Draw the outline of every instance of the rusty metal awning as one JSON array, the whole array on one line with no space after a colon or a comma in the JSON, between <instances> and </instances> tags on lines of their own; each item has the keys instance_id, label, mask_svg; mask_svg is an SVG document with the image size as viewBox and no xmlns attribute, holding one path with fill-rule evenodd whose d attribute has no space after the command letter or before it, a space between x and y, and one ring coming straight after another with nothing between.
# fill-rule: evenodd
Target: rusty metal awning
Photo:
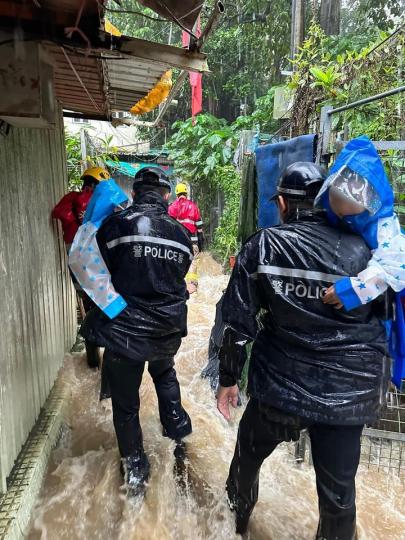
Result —
<instances>
[{"instance_id":1,"label":"rusty metal awning","mask_svg":"<svg viewBox=\"0 0 405 540\"><path fill-rule=\"evenodd\" d=\"M51 57L54 69L54 85L55 93L57 98L65 109L82 113L85 115L93 115L104 117L108 115L108 109L104 86L102 61L83 54L76 53L72 50L66 50L56 45L50 44L45 47Z\"/></svg>"},{"instance_id":2,"label":"rusty metal awning","mask_svg":"<svg viewBox=\"0 0 405 540\"><path fill-rule=\"evenodd\" d=\"M121 35L112 35L100 29L104 24L104 0L42 0L38 3L21 0L0 0L0 29L10 33L14 32L18 20L19 29L24 35L24 39L40 42L47 52L54 71L54 83L56 96L64 109L91 118L111 119L112 111L128 111L142 98L146 96L170 68L177 68L182 71L208 71L206 56L196 47L192 50ZM202 7L202 1L186 0L179 2L168 0L144 1L144 5L188 28L192 27Z\"/></svg>"},{"instance_id":3,"label":"rusty metal awning","mask_svg":"<svg viewBox=\"0 0 405 540\"><path fill-rule=\"evenodd\" d=\"M64 47L49 43L45 44L54 68L55 92L64 109L91 117L110 118L113 111L127 111L152 89L166 71L173 67L196 71L208 71L205 54L194 53L175 47L122 36L120 40L121 50L109 51L80 49L71 47Z\"/></svg>"},{"instance_id":4,"label":"rusty metal awning","mask_svg":"<svg viewBox=\"0 0 405 540\"><path fill-rule=\"evenodd\" d=\"M127 59L123 60L108 60L104 61L105 71L106 78L108 82L107 91L108 102L112 111L128 111L155 86L162 76L171 66L166 63L152 63L142 59Z\"/></svg>"}]
</instances>

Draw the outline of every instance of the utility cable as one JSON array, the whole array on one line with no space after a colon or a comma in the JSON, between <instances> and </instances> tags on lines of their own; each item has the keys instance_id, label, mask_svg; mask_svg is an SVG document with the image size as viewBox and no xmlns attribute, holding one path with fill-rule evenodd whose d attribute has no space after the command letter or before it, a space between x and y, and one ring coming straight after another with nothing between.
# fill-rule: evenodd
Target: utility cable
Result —
<instances>
[{"instance_id":1,"label":"utility cable","mask_svg":"<svg viewBox=\"0 0 405 540\"><path fill-rule=\"evenodd\" d=\"M68 63L74 74L86 93L89 99L96 109L101 113L103 112L100 108L99 106L91 95L74 66L71 60L63 47L61 47L61 49Z\"/></svg>"},{"instance_id":2,"label":"utility cable","mask_svg":"<svg viewBox=\"0 0 405 540\"><path fill-rule=\"evenodd\" d=\"M163 0L156 0L159 6L165 9L167 12L176 23L181 28L195 40L197 41L198 37L191 31L185 26L183 24L174 14L168 7L164 2Z\"/></svg>"},{"instance_id":3,"label":"utility cable","mask_svg":"<svg viewBox=\"0 0 405 540\"><path fill-rule=\"evenodd\" d=\"M120 13L125 14L132 14L141 16L149 19L156 22L167 22L167 19L160 18L151 16L139 11L127 9L118 9L110 8L102 4L103 3L99 0L96 2L104 9L109 12L120 14ZM203 1L201 4L199 4L191 10L185 14L178 18L179 21L184 19L196 11L200 10L204 5Z\"/></svg>"},{"instance_id":4,"label":"utility cable","mask_svg":"<svg viewBox=\"0 0 405 540\"><path fill-rule=\"evenodd\" d=\"M383 40L379 43L374 46L367 54L366 56L368 56L373 53L373 52L379 48L388 41L390 40L403 30L405 28L405 24L403 24L400 26L388 36Z\"/></svg>"}]
</instances>

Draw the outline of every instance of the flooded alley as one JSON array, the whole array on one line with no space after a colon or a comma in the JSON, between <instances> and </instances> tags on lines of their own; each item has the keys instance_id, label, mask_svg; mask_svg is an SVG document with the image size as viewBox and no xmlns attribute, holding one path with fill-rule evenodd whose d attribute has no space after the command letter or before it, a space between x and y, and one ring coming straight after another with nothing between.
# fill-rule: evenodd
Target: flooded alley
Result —
<instances>
[{"instance_id":1,"label":"flooded alley","mask_svg":"<svg viewBox=\"0 0 405 540\"><path fill-rule=\"evenodd\" d=\"M405 84L405 0L229 1L180 0L0 0L0 540L316 540L405 540Z\"/></svg>"},{"instance_id":2,"label":"flooded alley","mask_svg":"<svg viewBox=\"0 0 405 540\"><path fill-rule=\"evenodd\" d=\"M200 378L201 369L206 364L208 339L215 313L215 305L227 281L220 268L209 256L203 255L200 290L189 302L189 333L175 359L185 406L193 420L194 433L188 438L190 481L185 494L180 491L173 477L173 442L162 437L154 388L151 378L145 374L141 390L141 416L146 450L152 465L152 473L145 501L139 505L128 502L121 487L122 482L119 472L119 457L113 428L110 402L98 402L100 380L98 373L89 370L82 354L68 355L60 375L71 393L66 423L59 446L54 450L45 482L34 512L29 540L79 539L96 540L185 540L198 539L215 540L235 538L233 522L225 501L224 485L235 443L237 426L242 410L236 412L230 426L217 412L214 397L207 381ZM262 470L259 500L251 521L250 536L251 540L307 540L314 536L317 520L317 508L314 476L311 466L294 464L291 448L283 444L265 464ZM360 536L362 540L404 540L405 518L402 509L403 483L396 477L361 469L358 475L358 513Z\"/></svg>"}]
</instances>

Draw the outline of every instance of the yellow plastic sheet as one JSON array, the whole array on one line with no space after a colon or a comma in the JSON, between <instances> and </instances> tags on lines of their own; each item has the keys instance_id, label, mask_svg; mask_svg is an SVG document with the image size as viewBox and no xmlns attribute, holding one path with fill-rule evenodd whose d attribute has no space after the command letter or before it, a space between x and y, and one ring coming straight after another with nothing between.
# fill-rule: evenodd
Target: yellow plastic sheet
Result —
<instances>
[{"instance_id":1,"label":"yellow plastic sheet","mask_svg":"<svg viewBox=\"0 0 405 540\"><path fill-rule=\"evenodd\" d=\"M147 95L136 103L130 110L131 113L135 115L141 115L151 111L157 107L160 103L166 99L169 94L172 87L172 71L170 70L164 73L159 81L150 91Z\"/></svg>"},{"instance_id":2,"label":"yellow plastic sheet","mask_svg":"<svg viewBox=\"0 0 405 540\"><path fill-rule=\"evenodd\" d=\"M105 19L105 25L104 23L105 29L105 31L111 34L112 35L120 37L122 34L109 20Z\"/></svg>"}]
</instances>

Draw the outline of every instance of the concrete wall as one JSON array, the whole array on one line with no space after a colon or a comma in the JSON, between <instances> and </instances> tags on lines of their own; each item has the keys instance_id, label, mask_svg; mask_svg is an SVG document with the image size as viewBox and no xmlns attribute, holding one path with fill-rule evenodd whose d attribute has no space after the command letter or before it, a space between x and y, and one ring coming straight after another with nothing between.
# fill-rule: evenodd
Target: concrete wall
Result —
<instances>
[{"instance_id":1,"label":"concrete wall","mask_svg":"<svg viewBox=\"0 0 405 540\"><path fill-rule=\"evenodd\" d=\"M59 227L50 217L51 209L67 190L66 164L63 131L63 120L60 114L56 129L31 129L11 127L8 135L0 137L0 419L0 492L6 488L6 479L22 446L31 430L52 387L63 360L64 354L73 344L76 327L76 312L74 292L68 274L63 243Z\"/></svg>"}]
</instances>

